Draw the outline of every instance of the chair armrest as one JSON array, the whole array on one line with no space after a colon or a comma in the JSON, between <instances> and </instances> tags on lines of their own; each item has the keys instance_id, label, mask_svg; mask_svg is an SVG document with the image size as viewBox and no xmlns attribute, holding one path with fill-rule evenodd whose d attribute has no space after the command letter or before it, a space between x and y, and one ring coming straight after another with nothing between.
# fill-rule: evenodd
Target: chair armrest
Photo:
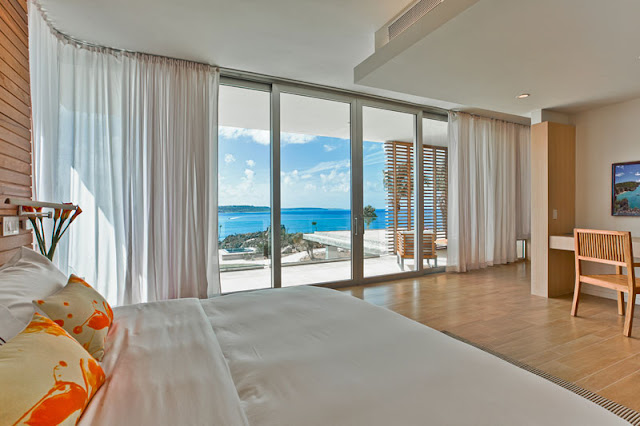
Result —
<instances>
[{"instance_id":1,"label":"chair armrest","mask_svg":"<svg viewBox=\"0 0 640 426\"><path fill-rule=\"evenodd\" d=\"M640 262L634 262L634 267L640 267Z\"/></svg>"}]
</instances>

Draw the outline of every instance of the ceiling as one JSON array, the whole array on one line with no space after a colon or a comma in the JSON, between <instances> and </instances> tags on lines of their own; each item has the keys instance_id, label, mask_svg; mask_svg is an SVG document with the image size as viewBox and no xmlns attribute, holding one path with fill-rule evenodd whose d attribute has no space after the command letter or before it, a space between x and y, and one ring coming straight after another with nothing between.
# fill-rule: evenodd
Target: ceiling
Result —
<instances>
[{"instance_id":1,"label":"ceiling","mask_svg":"<svg viewBox=\"0 0 640 426\"><path fill-rule=\"evenodd\" d=\"M355 81L364 85L439 99L449 102L517 115L524 115L539 109L552 109L559 112L572 113L598 106L640 97L640 24L640 0L517 0L448 0L439 5L403 33L393 39L356 67ZM528 99L515 99L520 93L531 93Z\"/></svg>"},{"instance_id":2,"label":"ceiling","mask_svg":"<svg viewBox=\"0 0 640 426\"><path fill-rule=\"evenodd\" d=\"M57 30L75 38L100 45L202 62L223 67L351 90L421 104L449 109L458 105L452 103L355 84L353 77L353 68L374 52L374 32L412 0L381 1L374 0L179 0L39 0L49 19Z\"/></svg>"},{"instance_id":3,"label":"ceiling","mask_svg":"<svg viewBox=\"0 0 640 426\"><path fill-rule=\"evenodd\" d=\"M224 67L345 89L447 109L460 109L521 122L534 110L547 109L569 113L640 96L640 24L640 0L446 0L387 44L374 51L374 33L414 1L334 0L180 0L39 0L52 23L60 31L75 38L101 45L208 63ZM531 93L528 99L515 99L519 93Z\"/></svg>"}]
</instances>

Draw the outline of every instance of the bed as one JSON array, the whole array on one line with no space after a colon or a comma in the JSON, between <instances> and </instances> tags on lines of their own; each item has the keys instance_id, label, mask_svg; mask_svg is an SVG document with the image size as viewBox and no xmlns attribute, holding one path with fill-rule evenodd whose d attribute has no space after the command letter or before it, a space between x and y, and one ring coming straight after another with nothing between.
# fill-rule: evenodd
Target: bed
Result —
<instances>
[{"instance_id":1,"label":"bed","mask_svg":"<svg viewBox=\"0 0 640 426\"><path fill-rule=\"evenodd\" d=\"M186 299L114 308L114 322L108 336L103 366L108 379L94 397L80 420L80 425L177 425L464 425L614 425L627 423L607 410L571 392L482 351L399 315L334 290L312 287L297 287L227 295L206 300Z\"/></svg>"}]
</instances>

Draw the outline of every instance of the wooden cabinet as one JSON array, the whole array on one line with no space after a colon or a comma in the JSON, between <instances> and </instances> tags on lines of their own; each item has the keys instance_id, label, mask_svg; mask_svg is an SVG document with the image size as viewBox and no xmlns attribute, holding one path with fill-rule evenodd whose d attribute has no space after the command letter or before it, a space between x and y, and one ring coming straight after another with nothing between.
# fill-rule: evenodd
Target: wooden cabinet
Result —
<instances>
[{"instance_id":1,"label":"wooden cabinet","mask_svg":"<svg viewBox=\"0 0 640 426\"><path fill-rule=\"evenodd\" d=\"M575 225L575 192L576 188L575 175L576 134L574 126L550 122L542 122L531 127L531 158L532 204L531 271L531 294L547 297L554 297L573 292L574 285L574 260L572 251L549 249L549 236L572 233Z\"/></svg>"}]
</instances>

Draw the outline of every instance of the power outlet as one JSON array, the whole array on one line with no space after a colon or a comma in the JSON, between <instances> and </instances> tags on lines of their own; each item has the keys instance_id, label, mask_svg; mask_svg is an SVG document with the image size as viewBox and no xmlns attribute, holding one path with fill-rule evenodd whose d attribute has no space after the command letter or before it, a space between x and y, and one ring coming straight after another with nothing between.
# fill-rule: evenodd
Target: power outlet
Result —
<instances>
[{"instance_id":1,"label":"power outlet","mask_svg":"<svg viewBox=\"0 0 640 426\"><path fill-rule=\"evenodd\" d=\"M2 222L2 236L8 236L15 235L19 234L19 217L12 217L6 216L8 217L3 217Z\"/></svg>"}]
</instances>

